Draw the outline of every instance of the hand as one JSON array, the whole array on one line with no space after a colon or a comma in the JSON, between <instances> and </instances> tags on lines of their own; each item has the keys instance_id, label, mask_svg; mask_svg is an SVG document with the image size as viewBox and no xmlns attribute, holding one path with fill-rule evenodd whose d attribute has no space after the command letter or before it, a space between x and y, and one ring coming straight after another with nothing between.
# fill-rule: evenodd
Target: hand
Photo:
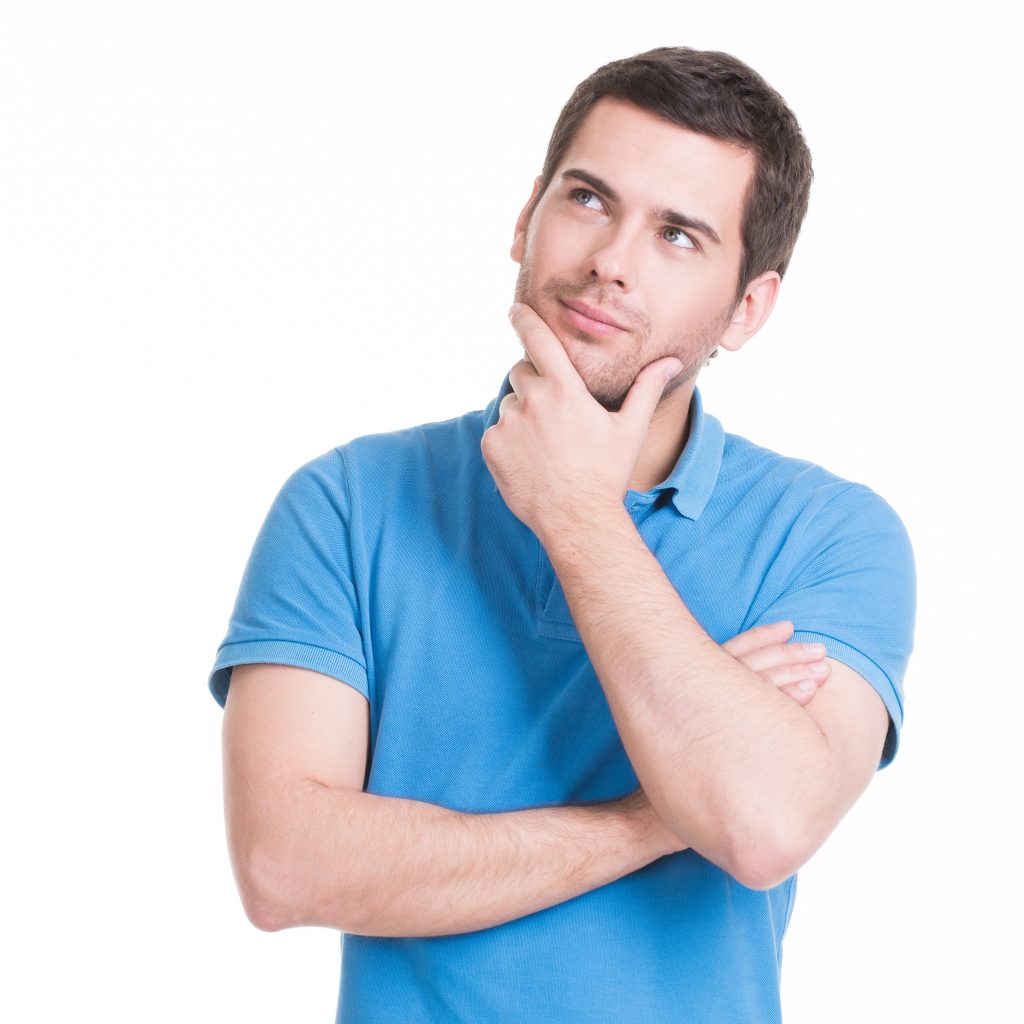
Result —
<instances>
[{"instance_id":1,"label":"hand","mask_svg":"<svg viewBox=\"0 0 1024 1024\"><path fill-rule=\"evenodd\" d=\"M823 645L787 642L794 632L793 622L784 621L751 628L725 642L721 648L803 706L812 700L820 686L826 682L830 673Z\"/></svg>"},{"instance_id":2,"label":"hand","mask_svg":"<svg viewBox=\"0 0 1024 1024\"><path fill-rule=\"evenodd\" d=\"M640 372L619 411L612 414L593 398L556 335L532 307L516 303L509 316L526 350L526 357L515 364L508 375L513 391L499 405L499 421L483 433L480 446L486 463L509 509L541 539L562 529L567 515L587 517L605 508L620 509L656 406L668 381L667 371L678 372L682 365L673 356L651 362Z\"/></svg>"}]
</instances>

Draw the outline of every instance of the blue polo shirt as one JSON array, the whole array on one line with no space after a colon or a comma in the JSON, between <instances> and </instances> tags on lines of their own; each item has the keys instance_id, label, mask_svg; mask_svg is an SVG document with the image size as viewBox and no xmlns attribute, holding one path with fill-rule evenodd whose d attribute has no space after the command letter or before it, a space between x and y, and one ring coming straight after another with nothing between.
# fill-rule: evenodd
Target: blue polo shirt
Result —
<instances>
[{"instance_id":1,"label":"blue polo shirt","mask_svg":"<svg viewBox=\"0 0 1024 1024\"><path fill-rule=\"evenodd\" d=\"M358 690L369 703L371 755L367 792L425 801L463 812L486 813L621 798L639 786L553 568L536 536L507 508L482 457L479 441L511 387L506 375L498 395L484 410L399 431L360 437L325 453L293 472L278 493L256 540L208 685L223 706L233 665L260 662L294 665L324 673ZM503 1021L771 1022L780 1020L781 945L793 904L796 876L767 891L750 890L692 850L684 850L568 901L496 927L444 937L392 938L344 934L338 1020L350 1024ZM912 644L915 570L906 531L894 511L872 490L726 433L693 391L690 438L668 478L647 493L629 491L623 500L638 530L703 628L719 643L754 625L790 619L800 640L817 640L877 689L890 715L881 768L893 758L902 721L902 679Z\"/></svg>"}]
</instances>

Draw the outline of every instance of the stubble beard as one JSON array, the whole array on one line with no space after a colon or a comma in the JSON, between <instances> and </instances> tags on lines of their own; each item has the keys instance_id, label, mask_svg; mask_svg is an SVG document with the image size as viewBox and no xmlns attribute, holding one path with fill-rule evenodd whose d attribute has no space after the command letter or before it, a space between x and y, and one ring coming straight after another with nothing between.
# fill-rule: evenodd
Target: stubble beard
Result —
<instances>
[{"instance_id":1,"label":"stubble beard","mask_svg":"<svg viewBox=\"0 0 1024 1024\"><path fill-rule=\"evenodd\" d=\"M543 314L544 309L556 309L560 299L587 296L589 304L615 310L617 318L625 322L636 339L631 345L627 366L625 357L612 364L584 367L585 373L576 367L593 398L609 412L619 412L642 367L638 356L647 354L651 332L649 320L628 314L606 299L603 293L588 282L579 285L565 279L553 278L541 285L539 297L535 294L531 279L531 263L528 253L523 254L515 288L515 301L532 305L554 332L554 328ZM659 400L658 408L682 387L693 381L717 344L733 312L731 304L716 317L686 334L673 338L669 350L658 354L647 362L670 354L683 361L683 369L666 387ZM591 344L600 344L605 341L576 328L570 333L578 339Z\"/></svg>"}]
</instances>

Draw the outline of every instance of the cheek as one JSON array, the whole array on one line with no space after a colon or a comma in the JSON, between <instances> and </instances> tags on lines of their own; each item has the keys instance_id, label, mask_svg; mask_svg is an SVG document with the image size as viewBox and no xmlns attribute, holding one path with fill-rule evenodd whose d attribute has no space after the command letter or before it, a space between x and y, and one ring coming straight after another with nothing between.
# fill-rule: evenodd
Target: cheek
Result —
<instances>
[{"instance_id":1,"label":"cheek","mask_svg":"<svg viewBox=\"0 0 1024 1024\"><path fill-rule=\"evenodd\" d=\"M534 262L538 265L542 263L553 268L572 264L574 254L578 255L585 250L587 238L579 223L569 218L548 218L542 223L536 223L534 231L528 233L528 239Z\"/></svg>"},{"instance_id":2,"label":"cheek","mask_svg":"<svg viewBox=\"0 0 1024 1024\"><path fill-rule=\"evenodd\" d=\"M686 333L706 323L720 314L722 306L719 283L708 280L706 275L689 275L685 281L675 280L670 287L665 287L660 294L670 294L673 300L669 303L659 304L656 312L652 310L652 322L662 325L662 330L675 334Z\"/></svg>"},{"instance_id":3,"label":"cheek","mask_svg":"<svg viewBox=\"0 0 1024 1024\"><path fill-rule=\"evenodd\" d=\"M531 240L527 250L527 256L531 270L535 272L539 272L543 274L550 263L549 247L545 243L545 239L541 238L535 238Z\"/></svg>"}]
</instances>

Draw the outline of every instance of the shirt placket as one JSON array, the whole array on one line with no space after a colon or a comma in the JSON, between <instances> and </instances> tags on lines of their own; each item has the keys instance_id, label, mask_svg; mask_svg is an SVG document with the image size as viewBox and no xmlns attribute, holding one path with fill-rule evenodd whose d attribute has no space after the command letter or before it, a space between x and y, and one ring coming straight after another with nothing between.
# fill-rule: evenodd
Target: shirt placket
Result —
<instances>
[{"instance_id":1,"label":"shirt placket","mask_svg":"<svg viewBox=\"0 0 1024 1024\"><path fill-rule=\"evenodd\" d=\"M539 635L582 643L560 582L542 545L538 544L538 560L534 612L535 624ZM657 495L628 491L624 500L624 504L639 532L643 535L643 527Z\"/></svg>"}]
</instances>

